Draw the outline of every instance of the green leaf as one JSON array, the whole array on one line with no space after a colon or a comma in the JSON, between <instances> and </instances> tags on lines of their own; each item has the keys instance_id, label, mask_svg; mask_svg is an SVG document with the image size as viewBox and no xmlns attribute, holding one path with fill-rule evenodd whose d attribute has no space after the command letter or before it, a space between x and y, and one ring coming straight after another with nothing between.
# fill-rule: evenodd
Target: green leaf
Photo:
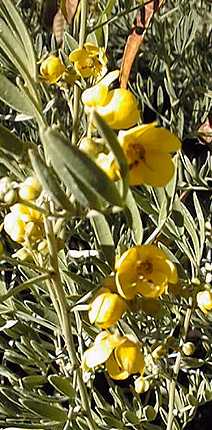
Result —
<instances>
[{"instance_id":1,"label":"green leaf","mask_svg":"<svg viewBox=\"0 0 212 430\"><path fill-rule=\"evenodd\" d=\"M116 134L115 133L97 112L94 111L93 115L98 129L100 133L105 140L109 147L113 153L116 160L119 166L121 176L123 183L123 187L122 198L125 199L127 194L128 188L128 164L125 156L123 150L120 145Z\"/></svg>"},{"instance_id":2,"label":"green leaf","mask_svg":"<svg viewBox=\"0 0 212 430\"><path fill-rule=\"evenodd\" d=\"M79 48L78 42L74 39L74 37L69 34L70 33L64 32L64 43L65 47L68 47L69 51L72 51Z\"/></svg>"},{"instance_id":3,"label":"green leaf","mask_svg":"<svg viewBox=\"0 0 212 430\"><path fill-rule=\"evenodd\" d=\"M6 104L15 110L24 114L30 117L30 118L34 116L34 111L33 106L23 92L7 78L2 74L0 74L0 99Z\"/></svg>"},{"instance_id":4,"label":"green leaf","mask_svg":"<svg viewBox=\"0 0 212 430\"><path fill-rule=\"evenodd\" d=\"M196 230L196 225L193 219L193 218L188 210L185 205L181 202L181 206L182 212L184 216L184 225L191 239L193 246L194 249L193 250L195 256L196 264L199 265L200 261L200 245Z\"/></svg>"},{"instance_id":5,"label":"green leaf","mask_svg":"<svg viewBox=\"0 0 212 430\"><path fill-rule=\"evenodd\" d=\"M97 241L101 248L111 268L113 268L115 263L115 248L113 238L107 221L104 215L97 212L93 213L95 211L92 211L92 216L90 216L90 218L91 224L94 230Z\"/></svg>"},{"instance_id":6,"label":"green leaf","mask_svg":"<svg viewBox=\"0 0 212 430\"><path fill-rule=\"evenodd\" d=\"M193 196L193 198L195 210L197 215L197 218L199 226L199 230L200 244L200 256L202 256L203 251L205 243L205 221L203 212L200 204L196 193L194 191Z\"/></svg>"},{"instance_id":7,"label":"green leaf","mask_svg":"<svg viewBox=\"0 0 212 430\"><path fill-rule=\"evenodd\" d=\"M52 421L59 422L65 422L68 418L67 413L62 408L55 406L53 406L45 402L41 402L36 400L31 400L25 399L21 401L21 402L26 408L33 412L37 414L41 417L51 419Z\"/></svg>"},{"instance_id":8,"label":"green leaf","mask_svg":"<svg viewBox=\"0 0 212 430\"><path fill-rule=\"evenodd\" d=\"M28 70L35 81L37 77L37 69L35 56L32 42L27 29L25 25L16 8L11 0L2 0L2 5L5 5L6 14L1 6L0 12L4 17L8 25L15 35L16 41L16 47L18 38L21 45L27 60Z\"/></svg>"},{"instance_id":9,"label":"green leaf","mask_svg":"<svg viewBox=\"0 0 212 430\"><path fill-rule=\"evenodd\" d=\"M48 378L49 381L51 385L53 385L55 389L59 391L61 393L69 397L70 398L74 398L76 394L74 389L71 383L70 378L56 375L50 375Z\"/></svg>"},{"instance_id":10,"label":"green leaf","mask_svg":"<svg viewBox=\"0 0 212 430\"><path fill-rule=\"evenodd\" d=\"M82 204L88 202L91 207L99 209L100 208L99 199L104 199L112 205L123 206L123 203L116 186L100 168L84 153L75 146L69 145L67 140L62 134L55 130L49 128L41 132L41 139L46 147L46 151L54 169L57 174L66 186L70 188L74 195L79 196L78 189L81 193L80 197Z\"/></svg>"},{"instance_id":11,"label":"green leaf","mask_svg":"<svg viewBox=\"0 0 212 430\"><path fill-rule=\"evenodd\" d=\"M52 197L52 199L64 209L71 212L73 211L73 207L67 197L65 193L61 188L57 179L51 167L47 167L47 166L42 159L37 151L30 150L29 153L30 159L34 170L45 191Z\"/></svg>"},{"instance_id":12,"label":"green leaf","mask_svg":"<svg viewBox=\"0 0 212 430\"><path fill-rule=\"evenodd\" d=\"M21 379L21 383L23 384L24 388L31 390L32 390L43 385L47 382L47 378L45 376L39 375L30 375L32 376L27 376Z\"/></svg>"},{"instance_id":13,"label":"green leaf","mask_svg":"<svg viewBox=\"0 0 212 430\"><path fill-rule=\"evenodd\" d=\"M167 199L164 195L164 198L160 207L158 221L158 229L161 229L164 225L166 222L168 214L167 213Z\"/></svg>"},{"instance_id":14,"label":"green leaf","mask_svg":"<svg viewBox=\"0 0 212 430\"><path fill-rule=\"evenodd\" d=\"M128 210L127 217L129 223L131 228L134 242L137 245L141 244L143 239L143 226L142 221L139 210L131 190L129 189L127 194L126 201L126 206Z\"/></svg>"}]
</instances>

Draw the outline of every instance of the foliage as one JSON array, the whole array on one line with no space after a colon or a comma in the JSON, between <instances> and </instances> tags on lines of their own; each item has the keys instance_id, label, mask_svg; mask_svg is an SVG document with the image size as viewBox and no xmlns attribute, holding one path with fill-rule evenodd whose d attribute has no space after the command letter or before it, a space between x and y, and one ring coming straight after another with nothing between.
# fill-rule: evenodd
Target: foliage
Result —
<instances>
[{"instance_id":1,"label":"foliage","mask_svg":"<svg viewBox=\"0 0 212 430\"><path fill-rule=\"evenodd\" d=\"M130 188L128 183L130 165L116 133L97 112L86 113L81 98L82 92L99 83L96 70L113 70L120 67L125 44L137 11L144 1L113 0L65 1L32 0L2 0L0 4L0 183L0 358L0 428L76 430L136 429L167 430L184 428L194 417L198 407L212 400L211 359L212 334L211 329L211 220L210 216L211 168L211 34L210 24L211 2L207 0L167 0L153 18L131 71L129 87L139 104L143 123L150 123L155 120L182 140L182 151L172 156L175 172L168 184L161 188L145 184ZM128 336L132 336L142 347L146 372L134 389L134 375L123 381L115 381L101 365L93 372L82 372L83 353L91 347L101 329L89 321L90 305L103 284L108 296L108 275L117 270L115 263L124 252L141 244L158 246L170 262L176 266L179 280L161 289L165 293L154 300L140 295L127 302L127 310L109 332L118 332L129 343ZM83 75L69 60L70 52L82 50L85 40L89 45L89 55L83 57L83 64L89 62L89 76ZM51 55L56 55L60 70L52 80L42 76L40 65ZM3 223L9 215L15 228L19 222L23 233L16 242ZM119 180L109 177L103 165L108 158L118 166ZM35 175L42 187L41 195L33 190L32 182L25 180ZM25 201L19 192L27 182L30 188ZM116 90L118 81L108 83L109 93ZM89 138L89 149L83 150L82 139ZM54 19L57 12L61 18L59 30ZM95 73L92 74L91 62L95 60ZM99 152L106 157L100 164Z\"/></svg>"}]
</instances>

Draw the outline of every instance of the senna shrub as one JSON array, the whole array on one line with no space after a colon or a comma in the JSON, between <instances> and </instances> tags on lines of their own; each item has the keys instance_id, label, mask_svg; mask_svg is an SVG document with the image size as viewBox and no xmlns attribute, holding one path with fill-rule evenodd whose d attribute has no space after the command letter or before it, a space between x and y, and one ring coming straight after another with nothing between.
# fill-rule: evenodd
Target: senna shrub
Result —
<instances>
[{"instance_id":1,"label":"senna shrub","mask_svg":"<svg viewBox=\"0 0 212 430\"><path fill-rule=\"evenodd\" d=\"M212 385L210 368L212 339L210 325L212 317L210 188L211 144L211 90L209 86L210 60L207 48L210 44L209 15L211 7L207 1L182 0L179 5L170 0L163 2L77 0L54 2L0 0L0 193L0 307L1 311L0 348L1 353L0 428L30 428L67 430L148 429L157 430L181 428L189 429L188 422L196 419L198 407L211 400Z\"/></svg>"}]
</instances>

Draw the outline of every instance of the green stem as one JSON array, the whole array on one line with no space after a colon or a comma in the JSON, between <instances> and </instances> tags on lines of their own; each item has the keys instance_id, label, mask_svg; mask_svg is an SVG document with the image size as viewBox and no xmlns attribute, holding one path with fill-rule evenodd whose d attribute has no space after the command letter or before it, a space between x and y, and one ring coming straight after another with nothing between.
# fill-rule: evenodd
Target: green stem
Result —
<instances>
[{"instance_id":1,"label":"green stem","mask_svg":"<svg viewBox=\"0 0 212 430\"><path fill-rule=\"evenodd\" d=\"M52 222L48 219L45 219L44 223L48 245L49 251L50 260L50 264L52 269L51 279L49 288L51 288L54 293L57 304L56 305L56 311L60 313L58 315L60 322L62 331L65 341L69 358L72 365L72 368L75 373L77 377L77 381L82 404L82 406L86 413L87 417L88 423L90 430L95 430L96 426L92 418L90 406L87 391L82 378L82 374L76 353L72 330L68 311L68 307L65 294L62 283L59 270L57 252L54 234L52 226Z\"/></svg>"},{"instance_id":2,"label":"green stem","mask_svg":"<svg viewBox=\"0 0 212 430\"><path fill-rule=\"evenodd\" d=\"M173 377L171 382L169 385L169 396L168 413L168 417L166 430L172 430L173 421L174 417L174 411L175 393L177 382L178 375L180 370L181 358L181 352L179 351L176 358L175 364L173 370ZM185 342L187 335L189 327L191 315L192 315L193 307L193 301L191 297L190 299L190 303L188 304L191 306L187 309L184 322L184 331L181 344Z\"/></svg>"}]
</instances>

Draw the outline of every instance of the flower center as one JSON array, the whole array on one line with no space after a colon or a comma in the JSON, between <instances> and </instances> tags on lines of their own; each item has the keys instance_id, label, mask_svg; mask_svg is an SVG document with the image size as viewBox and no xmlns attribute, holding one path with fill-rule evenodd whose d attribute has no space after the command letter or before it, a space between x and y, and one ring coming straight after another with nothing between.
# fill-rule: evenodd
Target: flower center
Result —
<instances>
[{"instance_id":1,"label":"flower center","mask_svg":"<svg viewBox=\"0 0 212 430\"><path fill-rule=\"evenodd\" d=\"M145 150L143 146L138 143L134 143L130 144L126 152L127 157L129 161L129 167L130 169L134 167L139 164L139 162L145 159Z\"/></svg>"},{"instance_id":2,"label":"flower center","mask_svg":"<svg viewBox=\"0 0 212 430\"><path fill-rule=\"evenodd\" d=\"M153 271L153 267L152 263L147 260L143 262L139 261L138 261L136 265L137 276L141 279L142 278L146 278L146 279L151 275Z\"/></svg>"}]
</instances>

